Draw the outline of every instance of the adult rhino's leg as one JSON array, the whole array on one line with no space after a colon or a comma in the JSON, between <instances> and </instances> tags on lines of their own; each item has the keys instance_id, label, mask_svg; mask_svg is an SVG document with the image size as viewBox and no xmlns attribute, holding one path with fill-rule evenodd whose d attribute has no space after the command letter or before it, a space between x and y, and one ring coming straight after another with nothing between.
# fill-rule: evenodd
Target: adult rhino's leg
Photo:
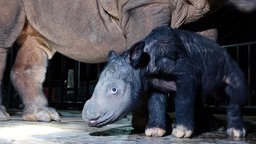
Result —
<instances>
[{"instance_id":1,"label":"adult rhino's leg","mask_svg":"<svg viewBox=\"0 0 256 144\"><path fill-rule=\"evenodd\" d=\"M11 72L11 79L13 84L15 88L19 94L25 106L23 113L23 120L40 121L47 121L56 120L56 121L60 120L59 116L55 109L48 107L48 103L46 98L42 90L42 84L45 78L47 63L49 55L47 49L48 45L46 41L40 37L32 36L28 35L23 41L22 45L17 54L17 56Z\"/></svg>"},{"instance_id":2,"label":"adult rhino's leg","mask_svg":"<svg viewBox=\"0 0 256 144\"><path fill-rule=\"evenodd\" d=\"M2 80L5 67L7 55L7 49L5 48L0 48L0 121L5 120L9 120L10 118L9 114L6 111L4 106L3 106L1 101L2 97Z\"/></svg>"}]
</instances>

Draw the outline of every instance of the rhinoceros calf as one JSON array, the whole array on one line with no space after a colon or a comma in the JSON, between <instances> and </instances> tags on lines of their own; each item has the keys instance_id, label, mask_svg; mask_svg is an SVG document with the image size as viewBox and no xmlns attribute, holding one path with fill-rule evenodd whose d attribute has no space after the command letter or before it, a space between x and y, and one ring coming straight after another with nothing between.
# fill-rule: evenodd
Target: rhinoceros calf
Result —
<instances>
[{"instance_id":1,"label":"rhinoceros calf","mask_svg":"<svg viewBox=\"0 0 256 144\"><path fill-rule=\"evenodd\" d=\"M145 132L147 136L162 136L166 132L165 105L166 101L165 92L176 91L175 98L175 110L176 120L171 133L177 137L190 137L194 129L194 109L196 96L206 97L213 94L218 90L224 90L229 102L227 109L227 134L232 137L241 137L245 136L245 130L242 117L242 106L246 103L248 95L248 89L246 81L242 72L237 64L233 61L224 48L222 48L214 42L208 39L193 33L163 26L155 29L144 39L135 44L128 50L119 56L113 51L109 52L108 62L99 79L91 99L86 102L83 109L83 118L89 126L100 127L116 121L120 119L136 108L140 102L141 94L145 92L150 93L148 104L149 120Z\"/></svg>"}]
</instances>

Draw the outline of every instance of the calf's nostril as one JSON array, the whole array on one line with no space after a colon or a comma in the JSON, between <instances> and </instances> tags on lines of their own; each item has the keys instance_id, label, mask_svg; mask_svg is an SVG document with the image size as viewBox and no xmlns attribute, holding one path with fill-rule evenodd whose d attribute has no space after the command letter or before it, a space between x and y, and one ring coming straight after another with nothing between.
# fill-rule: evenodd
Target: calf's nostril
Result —
<instances>
[{"instance_id":1,"label":"calf's nostril","mask_svg":"<svg viewBox=\"0 0 256 144\"><path fill-rule=\"evenodd\" d=\"M90 120L89 125L90 126L95 126L97 123L97 121L95 120Z\"/></svg>"}]
</instances>

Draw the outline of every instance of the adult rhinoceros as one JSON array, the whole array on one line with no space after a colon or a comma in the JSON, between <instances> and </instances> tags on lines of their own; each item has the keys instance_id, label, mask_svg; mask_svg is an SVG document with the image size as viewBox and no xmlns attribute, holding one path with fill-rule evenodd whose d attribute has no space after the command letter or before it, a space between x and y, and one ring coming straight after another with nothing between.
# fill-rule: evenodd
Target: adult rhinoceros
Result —
<instances>
[{"instance_id":1,"label":"adult rhinoceros","mask_svg":"<svg viewBox=\"0 0 256 144\"><path fill-rule=\"evenodd\" d=\"M55 52L59 52L64 55L82 62L95 63L104 61L109 51L114 50L121 53L134 43L143 38L155 27L162 25L169 25L173 27L178 27L183 24L195 21L210 11L217 1L211 0L71 0L0 0L0 87L8 49L16 40L21 45L11 72L11 79L25 106L23 116L25 120L43 121L60 120L59 116L53 108L48 107L47 101L42 91L42 84L45 78L47 62ZM229 1L242 9L247 8L246 11L249 11L255 7L247 7L247 5L252 5L256 2L234 0ZM6 120L10 118L4 107L0 104L0 120ZM224 0L218 0L223 4Z\"/></svg>"}]
</instances>

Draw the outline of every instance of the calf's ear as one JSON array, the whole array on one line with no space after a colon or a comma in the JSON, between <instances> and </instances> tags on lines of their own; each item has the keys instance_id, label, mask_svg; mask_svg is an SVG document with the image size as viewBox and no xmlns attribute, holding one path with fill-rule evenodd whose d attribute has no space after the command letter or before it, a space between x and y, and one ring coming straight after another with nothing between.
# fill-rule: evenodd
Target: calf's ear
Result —
<instances>
[{"instance_id":1,"label":"calf's ear","mask_svg":"<svg viewBox=\"0 0 256 144\"><path fill-rule=\"evenodd\" d=\"M110 51L109 52L108 57L108 61L110 61L117 58L119 56L116 54L117 53L112 50Z\"/></svg>"},{"instance_id":2,"label":"calf's ear","mask_svg":"<svg viewBox=\"0 0 256 144\"><path fill-rule=\"evenodd\" d=\"M134 44L130 49L129 57L130 63L134 68L139 68L147 66L148 62L149 62L150 58L149 54L143 51L145 46L145 42L144 41L140 41L140 42Z\"/></svg>"}]
</instances>

